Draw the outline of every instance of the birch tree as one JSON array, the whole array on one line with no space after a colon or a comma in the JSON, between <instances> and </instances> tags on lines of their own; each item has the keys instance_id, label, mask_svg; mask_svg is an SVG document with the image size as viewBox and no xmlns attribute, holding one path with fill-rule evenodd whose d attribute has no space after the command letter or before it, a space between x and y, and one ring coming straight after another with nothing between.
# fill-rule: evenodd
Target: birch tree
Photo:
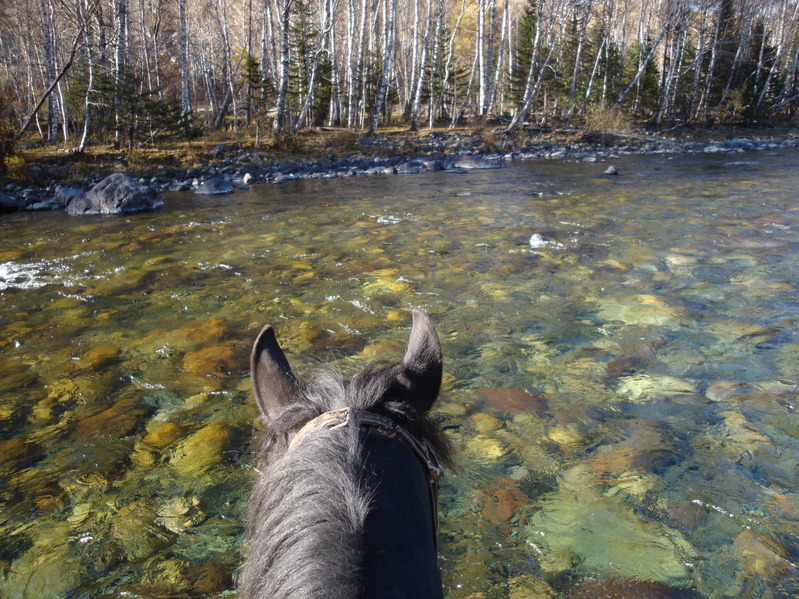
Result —
<instances>
[{"instance_id":1,"label":"birch tree","mask_svg":"<svg viewBox=\"0 0 799 599\"><path fill-rule=\"evenodd\" d=\"M46 84L51 87L47 96L48 110L47 142L51 145L55 145L58 132L59 99L55 92L56 80L56 62L54 42L54 32L52 26L51 14L54 9L51 0L39 0L44 57L47 79Z\"/></svg>"},{"instance_id":2,"label":"birch tree","mask_svg":"<svg viewBox=\"0 0 799 599\"><path fill-rule=\"evenodd\" d=\"M410 130L414 131L418 130L419 122L419 112L424 81L424 76L427 63L427 56L433 15L432 12L432 0L427 0L427 15L424 36L421 43L421 54L418 63L417 71L415 74L415 89L413 90L411 114L410 117L411 121Z\"/></svg>"},{"instance_id":3,"label":"birch tree","mask_svg":"<svg viewBox=\"0 0 799 599\"><path fill-rule=\"evenodd\" d=\"M180 80L180 94L181 108L184 119L188 118L192 111L190 87L189 57L189 43L188 20L186 10L186 4L187 0L178 0L179 26L179 58Z\"/></svg>"},{"instance_id":4,"label":"birch tree","mask_svg":"<svg viewBox=\"0 0 799 599\"><path fill-rule=\"evenodd\" d=\"M286 104L289 80L290 58L290 49L289 36L291 8L294 0L276 0L276 4L278 16L278 33L280 41L280 68L275 117L273 124L273 133L275 137L279 137L283 134L286 114Z\"/></svg>"},{"instance_id":5,"label":"birch tree","mask_svg":"<svg viewBox=\"0 0 799 599\"><path fill-rule=\"evenodd\" d=\"M383 47L383 68L377 97L372 115L370 121L367 137L372 137L375 135L379 119L387 94L391 72L392 59L394 46L395 25L396 17L396 0L384 0L389 6L388 17L385 29L385 41Z\"/></svg>"},{"instance_id":6,"label":"birch tree","mask_svg":"<svg viewBox=\"0 0 799 599\"><path fill-rule=\"evenodd\" d=\"M558 36L558 27L562 28L562 18L566 4L565 0L539 0L537 11L534 35L531 46L530 62L526 80L523 98L506 130L510 132L524 122L532 104L536 98L545 74L550 65L555 47L554 39ZM544 9L545 5L549 10L549 15L545 14ZM547 49L545 55L540 51L542 47Z\"/></svg>"}]
</instances>

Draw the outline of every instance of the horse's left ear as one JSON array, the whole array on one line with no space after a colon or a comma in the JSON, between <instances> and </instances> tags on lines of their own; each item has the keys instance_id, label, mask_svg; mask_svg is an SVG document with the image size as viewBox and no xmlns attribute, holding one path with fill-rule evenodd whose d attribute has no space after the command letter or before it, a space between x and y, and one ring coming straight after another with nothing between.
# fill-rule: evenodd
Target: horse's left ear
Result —
<instances>
[{"instance_id":1,"label":"horse's left ear","mask_svg":"<svg viewBox=\"0 0 799 599\"><path fill-rule=\"evenodd\" d=\"M408 346L403 361L403 369L400 383L406 388L408 401L421 413L428 411L436 399L440 390L443 369L442 362L442 352L438 336L430 319L426 313L417 307L412 310L413 322Z\"/></svg>"},{"instance_id":2,"label":"horse's left ear","mask_svg":"<svg viewBox=\"0 0 799 599\"><path fill-rule=\"evenodd\" d=\"M267 324L261 331L254 344L250 359L251 373L255 398L262 414L267 421L274 420L280 413L285 406L297 400L300 390L299 384L292 372L288 361L277 341L274 328Z\"/></svg>"}]
</instances>

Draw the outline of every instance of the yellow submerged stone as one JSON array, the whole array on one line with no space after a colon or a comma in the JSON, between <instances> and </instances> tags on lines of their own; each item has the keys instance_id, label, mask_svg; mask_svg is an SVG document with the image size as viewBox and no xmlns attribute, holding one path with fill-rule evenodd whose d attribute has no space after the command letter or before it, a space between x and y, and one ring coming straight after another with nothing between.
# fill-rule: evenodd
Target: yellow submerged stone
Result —
<instances>
[{"instance_id":1,"label":"yellow submerged stone","mask_svg":"<svg viewBox=\"0 0 799 599\"><path fill-rule=\"evenodd\" d=\"M223 451L227 448L230 438L228 427L224 423L214 422L203 427L178 444L170 461L171 466L182 476L188 478L203 474L224 460Z\"/></svg>"},{"instance_id":2,"label":"yellow submerged stone","mask_svg":"<svg viewBox=\"0 0 799 599\"><path fill-rule=\"evenodd\" d=\"M484 434L480 434L467 442L467 450L479 459L488 460L494 460L502 457L507 451L498 440Z\"/></svg>"}]
</instances>

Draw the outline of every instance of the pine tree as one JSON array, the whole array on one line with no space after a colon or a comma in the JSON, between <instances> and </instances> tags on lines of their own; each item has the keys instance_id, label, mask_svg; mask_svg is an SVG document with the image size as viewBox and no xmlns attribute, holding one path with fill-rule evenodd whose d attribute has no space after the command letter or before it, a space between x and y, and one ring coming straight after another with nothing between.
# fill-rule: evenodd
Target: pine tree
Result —
<instances>
[{"instance_id":1,"label":"pine tree","mask_svg":"<svg viewBox=\"0 0 799 599\"><path fill-rule=\"evenodd\" d=\"M659 99L659 71L654 61L649 60L639 80L634 93L627 96L623 105L632 111L633 115L640 117L650 117L657 111ZM637 41L632 44L624 62L623 77L625 86L632 82L639 68L642 57L647 56L651 50L651 43L648 39L646 45Z\"/></svg>"},{"instance_id":2,"label":"pine tree","mask_svg":"<svg viewBox=\"0 0 799 599\"><path fill-rule=\"evenodd\" d=\"M514 67L510 77L508 94L511 101L515 103L522 103L526 82L531 63L535 33L537 24L537 0L528 0L519 24L518 41L515 51Z\"/></svg>"}]
</instances>

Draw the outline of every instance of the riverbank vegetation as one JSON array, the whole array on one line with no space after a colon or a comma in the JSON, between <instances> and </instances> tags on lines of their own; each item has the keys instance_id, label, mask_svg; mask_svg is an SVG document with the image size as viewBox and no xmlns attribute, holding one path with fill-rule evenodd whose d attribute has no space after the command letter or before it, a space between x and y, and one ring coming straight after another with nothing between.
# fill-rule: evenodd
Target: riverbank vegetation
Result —
<instances>
[{"instance_id":1,"label":"riverbank vegetation","mask_svg":"<svg viewBox=\"0 0 799 599\"><path fill-rule=\"evenodd\" d=\"M408 129L486 125L512 132L522 127L580 127L626 133L644 127L657 131L722 124L757 124L795 121L799 104L799 1L791 0L421 0L400 3L396 0L19 0L0 7L0 152L7 154L14 143L50 145L77 151L110 144L116 149L155 146L223 135L246 138L255 146L283 143L309 128L341 128L358 137L374 135L378 127L397 126Z\"/></svg>"}]
</instances>

